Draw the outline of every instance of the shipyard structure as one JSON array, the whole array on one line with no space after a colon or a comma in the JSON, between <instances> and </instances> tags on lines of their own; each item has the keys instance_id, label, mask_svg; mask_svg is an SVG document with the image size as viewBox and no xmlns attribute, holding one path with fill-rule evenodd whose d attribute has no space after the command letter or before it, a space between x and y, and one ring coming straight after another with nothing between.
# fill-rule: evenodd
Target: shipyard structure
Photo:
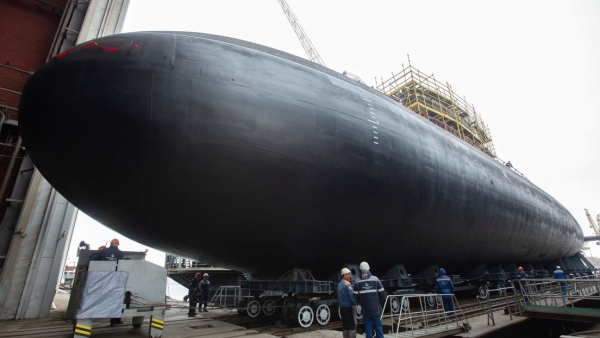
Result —
<instances>
[{"instance_id":1,"label":"shipyard structure","mask_svg":"<svg viewBox=\"0 0 600 338\"><path fill-rule=\"evenodd\" d=\"M0 47L0 147L0 281L0 319L19 319L45 317L50 313L52 302L63 273L77 213L77 209L47 182L35 167L22 144L21 134L18 126L19 106L25 84L36 71L53 56L81 42L120 31L129 0L101 0L81 1L59 0L18 0L14 1L0 1Z\"/></svg>"}]
</instances>

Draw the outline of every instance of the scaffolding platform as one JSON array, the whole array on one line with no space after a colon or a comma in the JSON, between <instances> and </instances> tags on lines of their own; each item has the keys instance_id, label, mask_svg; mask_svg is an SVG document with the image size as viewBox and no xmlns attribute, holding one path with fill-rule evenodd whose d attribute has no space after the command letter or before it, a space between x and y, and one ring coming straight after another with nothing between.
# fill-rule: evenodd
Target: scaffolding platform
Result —
<instances>
[{"instance_id":1,"label":"scaffolding platform","mask_svg":"<svg viewBox=\"0 0 600 338\"><path fill-rule=\"evenodd\" d=\"M443 83L435 79L434 75L427 75L412 66L409 58L409 65L397 73L392 73L392 77L386 80L376 81L376 89L433 123L480 150L491 157L496 159L496 154L489 129L475 109L474 105L467 103L465 98L458 95L447 82Z\"/></svg>"}]
</instances>

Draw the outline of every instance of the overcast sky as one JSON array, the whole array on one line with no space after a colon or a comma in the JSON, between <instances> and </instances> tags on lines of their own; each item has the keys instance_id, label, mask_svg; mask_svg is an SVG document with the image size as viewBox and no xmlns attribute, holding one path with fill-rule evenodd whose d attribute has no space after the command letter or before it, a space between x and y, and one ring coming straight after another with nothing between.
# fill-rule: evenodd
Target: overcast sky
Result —
<instances>
[{"instance_id":1,"label":"overcast sky","mask_svg":"<svg viewBox=\"0 0 600 338\"><path fill-rule=\"evenodd\" d=\"M338 72L348 71L359 76L369 85L375 85L374 77L386 79L401 69L409 54L413 66L443 82L448 82L454 90L472 103L490 129L498 157L511 163L530 180L555 198L571 212L587 235L592 234L583 210L587 207L594 218L600 213L600 152L600 110L596 102L600 97L600 1L377 1L344 1L288 0L289 5L327 66ZM232 1L187 1L131 0L123 31L166 30L194 31L228 36L261 44L307 58L277 0ZM108 240L112 238L90 219L81 214L76 229L76 236L94 229Z\"/></svg>"}]
</instances>

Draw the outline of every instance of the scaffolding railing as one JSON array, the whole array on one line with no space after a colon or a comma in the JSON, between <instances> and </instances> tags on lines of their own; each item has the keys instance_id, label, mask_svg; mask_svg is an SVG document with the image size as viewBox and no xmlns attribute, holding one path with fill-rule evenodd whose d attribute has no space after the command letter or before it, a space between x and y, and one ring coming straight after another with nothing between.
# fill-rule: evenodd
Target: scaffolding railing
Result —
<instances>
[{"instance_id":1,"label":"scaffolding railing","mask_svg":"<svg viewBox=\"0 0 600 338\"><path fill-rule=\"evenodd\" d=\"M383 308L386 309L381 316L381 320L389 319L392 320L392 333L397 337L412 337L441 336L457 334L461 332L469 332L471 328L466 317L457 300L455 295L439 294L408 294L404 295L388 295ZM445 300L447 308L452 303L452 308L445 309L444 302Z\"/></svg>"},{"instance_id":2,"label":"scaffolding railing","mask_svg":"<svg viewBox=\"0 0 600 338\"><path fill-rule=\"evenodd\" d=\"M380 84L375 78L377 89L442 128L448 131L495 159L496 154L489 129L475 109L474 105L467 103L465 98L457 95L448 83L443 84L435 79L433 75L426 75L410 65L397 73L392 73L392 77L387 80L382 79Z\"/></svg>"}]
</instances>

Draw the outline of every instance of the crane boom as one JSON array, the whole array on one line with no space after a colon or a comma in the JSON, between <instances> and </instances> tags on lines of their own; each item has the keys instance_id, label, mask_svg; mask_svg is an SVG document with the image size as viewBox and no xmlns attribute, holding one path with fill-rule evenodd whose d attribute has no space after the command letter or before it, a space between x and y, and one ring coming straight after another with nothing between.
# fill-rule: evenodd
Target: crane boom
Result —
<instances>
[{"instance_id":1,"label":"crane boom","mask_svg":"<svg viewBox=\"0 0 600 338\"><path fill-rule=\"evenodd\" d=\"M600 231L598 227L595 223L588 211L587 209L584 209L589 223L591 228L592 228L596 236L600 236Z\"/></svg>"},{"instance_id":2,"label":"crane boom","mask_svg":"<svg viewBox=\"0 0 600 338\"><path fill-rule=\"evenodd\" d=\"M325 67L325 64L315 48L304 31L296 17L285 0L278 0L284 12L295 32L302 45L310 60L311 61L319 64Z\"/></svg>"}]
</instances>

